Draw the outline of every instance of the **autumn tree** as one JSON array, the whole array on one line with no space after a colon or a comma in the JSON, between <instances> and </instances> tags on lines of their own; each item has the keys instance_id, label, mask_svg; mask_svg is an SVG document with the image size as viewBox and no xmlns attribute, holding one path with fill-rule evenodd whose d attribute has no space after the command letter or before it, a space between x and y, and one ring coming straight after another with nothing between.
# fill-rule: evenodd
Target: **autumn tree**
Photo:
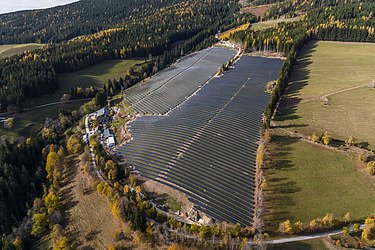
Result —
<instances>
[{"instance_id":1,"label":"autumn tree","mask_svg":"<svg viewBox=\"0 0 375 250\"><path fill-rule=\"evenodd\" d=\"M362 235L362 239L366 240L371 241L375 240L375 217L368 217L365 221L365 228L363 230Z\"/></svg>"},{"instance_id":2,"label":"autumn tree","mask_svg":"<svg viewBox=\"0 0 375 250\"><path fill-rule=\"evenodd\" d=\"M310 136L311 141L316 142L316 143L320 141L320 137L314 132L311 136L311 138Z\"/></svg>"},{"instance_id":3,"label":"autumn tree","mask_svg":"<svg viewBox=\"0 0 375 250\"><path fill-rule=\"evenodd\" d=\"M46 230L48 226L48 219L46 214L44 213L37 213L32 216L32 227L31 234L35 236L39 236L43 234Z\"/></svg>"},{"instance_id":4,"label":"autumn tree","mask_svg":"<svg viewBox=\"0 0 375 250\"><path fill-rule=\"evenodd\" d=\"M321 139L324 145L328 145L329 144L331 140L331 136L326 132L322 135L322 138Z\"/></svg>"},{"instance_id":5,"label":"autumn tree","mask_svg":"<svg viewBox=\"0 0 375 250\"><path fill-rule=\"evenodd\" d=\"M367 170L371 175L375 175L375 161L371 161L369 162L368 162L367 166Z\"/></svg>"},{"instance_id":6,"label":"autumn tree","mask_svg":"<svg viewBox=\"0 0 375 250\"><path fill-rule=\"evenodd\" d=\"M292 234L293 232L292 224L291 224L290 220L285 220L287 221L281 222L280 221L279 226L278 231L282 233L283 234Z\"/></svg>"},{"instance_id":7,"label":"autumn tree","mask_svg":"<svg viewBox=\"0 0 375 250\"><path fill-rule=\"evenodd\" d=\"M351 146L355 144L356 140L353 136L349 136L349 138L345 141L346 145Z\"/></svg>"},{"instance_id":8,"label":"autumn tree","mask_svg":"<svg viewBox=\"0 0 375 250\"><path fill-rule=\"evenodd\" d=\"M72 154L77 154L81 153L81 152L83 148L82 141L77 134L72 134L74 135L70 136L67 142L67 150Z\"/></svg>"}]
</instances>

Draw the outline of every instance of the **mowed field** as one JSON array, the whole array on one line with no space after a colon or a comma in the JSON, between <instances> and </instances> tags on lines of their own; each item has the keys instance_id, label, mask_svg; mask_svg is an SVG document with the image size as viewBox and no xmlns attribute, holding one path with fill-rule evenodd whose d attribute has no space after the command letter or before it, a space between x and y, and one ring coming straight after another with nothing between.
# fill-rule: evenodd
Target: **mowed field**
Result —
<instances>
[{"instance_id":1,"label":"mowed field","mask_svg":"<svg viewBox=\"0 0 375 250\"><path fill-rule=\"evenodd\" d=\"M0 59L6 58L14 55L17 54L21 53L25 51L32 50L43 47L45 45L43 44L29 43L31 44L14 44L4 45L0 45Z\"/></svg>"},{"instance_id":2,"label":"mowed field","mask_svg":"<svg viewBox=\"0 0 375 250\"><path fill-rule=\"evenodd\" d=\"M276 125L290 128L306 135L310 135L314 132L320 134L324 132L330 133L333 138L344 140L351 136L355 137L358 143L375 150L375 134L374 130L375 110L375 88L371 87L375 80L375 44L340 43L330 42L316 42L306 47L298 61L298 66L292 76L292 82L282 103L278 115L275 120ZM326 106L324 102L329 102Z\"/></svg>"},{"instance_id":3,"label":"mowed field","mask_svg":"<svg viewBox=\"0 0 375 250\"><path fill-rule=\"evenodd\" d=\"M299 220L305 223L313 219L322 217L327 213L333 213L336 218L341 218L348 212L350 212L352 219L360 219L375 213L375 180L369 176L357 170L355 161L347 156L342 152L325 148L320 145L316 145L297 138L291 137L286 133L273 128L271 142L268 149L269 153L266 162L266 177L270 188L266 192L267 201L266 204L268 211L265 218L269 228L276 229L279 222L289 219L294 222Z\"/></svg>"}]
</instances>

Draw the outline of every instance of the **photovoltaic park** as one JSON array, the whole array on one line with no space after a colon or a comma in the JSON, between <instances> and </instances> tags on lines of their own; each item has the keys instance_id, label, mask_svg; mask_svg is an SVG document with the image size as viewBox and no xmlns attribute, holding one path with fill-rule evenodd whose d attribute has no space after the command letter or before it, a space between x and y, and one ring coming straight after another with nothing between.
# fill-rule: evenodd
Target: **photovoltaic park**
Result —
<instances>
[{"instance_id":1,"label":"photovoltaic park","mask_svg":"<svg viewBox=\"0 0 375 250\"><path fill-rule=\"evenodd\" d=\"M160 72L147 83L128 90L126 98L133 106L134 110L141 114L168 114L166 115L142 116L127 124L133 139L118 147L116 151L124 155L128 163L141 173L143 177L160 182L184 193L196 208L216 220L251 225L253 214L253 204L255 152L258 144L262 115L270 96L265 91L266 83L276 79L283 60L259 57L243 56L236 62L234 66L219 77L210 78L222 64L234 56L235 52L228 49L213 47L183 59L169 70Z\"/></svg>"}]
</instances>

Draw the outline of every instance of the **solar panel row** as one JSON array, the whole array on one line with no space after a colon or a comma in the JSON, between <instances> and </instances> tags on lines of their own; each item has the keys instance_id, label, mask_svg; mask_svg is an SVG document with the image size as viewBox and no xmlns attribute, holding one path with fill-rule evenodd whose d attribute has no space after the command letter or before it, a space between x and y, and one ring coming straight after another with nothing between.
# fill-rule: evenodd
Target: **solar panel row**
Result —
<instances>
[{"instance_id":1,"label":"solar panel row","mask_svg":"<svg viewBox=\"0 0 375 250\"><path fill-rule=\"evenodd\" d=\"M142 173L144 177L159 181L186 194L197 209L218 220L247 225L252 225L255 151L257 147L262 113L268 101L269 97L265 90L265 83L271 80L276 79L282 64L282 60L257 57L242 56L235 66L220 77L214 78L193 96L174 109L166 116L146 116L135 119L129 126L133 139L115 150L122 153L130 164ZM168 86L178 91L175 87Z\"/></svg>"}]
</instances>

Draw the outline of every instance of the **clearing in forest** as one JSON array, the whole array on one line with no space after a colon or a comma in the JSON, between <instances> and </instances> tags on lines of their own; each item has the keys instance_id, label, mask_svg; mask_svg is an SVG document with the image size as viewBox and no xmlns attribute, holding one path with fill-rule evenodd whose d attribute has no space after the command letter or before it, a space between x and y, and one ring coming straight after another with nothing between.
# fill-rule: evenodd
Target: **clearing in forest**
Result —
<instances>
[{"instance_id":1,"label":"clearing in forest","mask_svg":"<svg viewBox=\"0 0 375 250\"><path fill-rule=\"evenodd\" d=\"M46 95L33 101L38 104L42 104L50 102L59 101L64 93L70 93L70 88L80 87L84 88L92 86L101 89L104 85L110 78L113 82L113 79L119 80L121 76L124 80L124 77L129 74L129 69L135 65L142 64L145 60L137 59L130 59L128 60L109 60L105 61L75 72L71 73L65 73L58 76L59 89L51 95Z\"/></svg>"},{"instance_id":2,"label":"clearing in forest","mask_svg":"<svg viewBox=\"0 0 375 250\"><path fill-rule=\"evenodd\" d=\"M319 42L309 43L298 58L298 64L292 75L290 84L274 123L278 126L287 127L294 131L309 135L315 132L319 135L327 131L334 139L346 140L350 136L354 136L361 145L375 150L375 135L374 130L375 110L375 44L346 43L338 42Z\"/></svg>"},{"instance_id":3,"label":"clearing in forest","mask_svg":"<svg viewBox=\"0 0 375 250\"><path fill-rule=\"evenodd\" d=\"M25 52L25 51L32 50L40 48L44 46L44 44L41 44L32 43L28 44L14 44L0 45L0 59L1 59L13 56L14 55Z\"/></svg>"}]
</instances>

